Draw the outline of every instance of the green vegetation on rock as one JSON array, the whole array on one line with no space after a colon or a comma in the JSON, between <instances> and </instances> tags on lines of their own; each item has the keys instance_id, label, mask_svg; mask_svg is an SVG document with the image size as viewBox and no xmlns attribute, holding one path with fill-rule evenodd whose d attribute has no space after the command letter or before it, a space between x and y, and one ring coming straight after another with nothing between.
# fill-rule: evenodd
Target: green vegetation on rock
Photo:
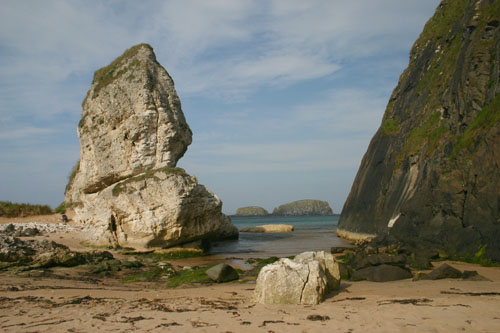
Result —
<instances>
[{"instance_id":1,"label":"green vegetation on rock","mask_svg":"<svg viewBox=\"0 0 500 333\"><path fill-rule=\"evenodd\" d=\"M414 128L410 133L409 137L401 151L396 158L395 168L399 167L405 158L409 156L421 153L425 146L426 149L425 158L432 154L442 141L443 136L447 131L445 126L445 122L441 120L441 116L440 112L435 112L422 126Z\"/></svg>"},{"instance_id":2,"label":"green vegetation on rock","mask_svg":"<svg viewBox=\"0 0 500 333\"><path fill-rule=\"evenodd\" d=\"M129 274L121 280L124 282L132 283L141 282L149 282L158 281L163 276L169 276L172 271L166 268L157 266L151 266L143 270Z\"/></svg>"},{"instance_id":3,"label":"green vegetation on rock","mask_svg":"<svg viewBox=\"0 0 500 333\"><path fill-rule=\"evenodd\" d=\"M115 80L119 78L129 71L140 65L138 61L134 61L130 62L127 67L123 67L124 64L137 54L140 48L146 47L152 50L151 46L147 44L139 44L128 49L120 56L114 60L111 64L98 70L94 73L94 77L93 81L95 85L92 98L98 97L99 92ZM84 101L84 102L89 97L87 96Z\"/></svg>"},{"instance_id":4,"label":"green vegetation on rock","mask_svg":"<svg viewBox=\"0 0 500 333\"><path fill-rule=\"evenodd\" d=\"M76 164L72 167L70 174L68 176L68 182L65 188L65 193L69 191L72 185L76 175L78 172L80 168L80 160L78 160Z\"/></svg>"},{"instance_id":5,"label":"green vegetation on rock","mask_svg":"<svg viewBox=\"0 0 500 333\"><path fill-rule=\"evenodd\" d=\"M452 153L452 158L456 158L461 151L465 150L474 145L478 137L481 132L493 127L497 126L500 120L500 93L498 93L492 101L478 113L473 123L469 125L463 134L458 137L457 142Z\"/></svg>"},{"instance_id":6,"label":"green vegetation on rock","mask_svg":"<svg viewBox=\"0 0 500 333\"><path fill-rule=\"evenodd\" d=\"M177 272L173 275L169 277L167 284L167 288L175 288L182 285L203 284L212 283L213 281L207 276L206 271L212 266L204 266L202 267L196 267L189 269L184 269Z\"/></svg>"},{"instance_id":7,"label":"green vegetation on rock","mask_svg":"<svg viewBox=\"0 0 500 333\"><path fill-rule=\"evenodd\" d=\"M137 253L131 252L127 254L133 254L141 258L150 259L155 262L167 260L171 260L191 258L203 256L204 254L202 250L188 249L183 250L179 249L180 250L171 250L163 252L159 252L155 251L143 253Z\"/></svg>"},{"instance_id":8,"label":"green vegetation on rock","mask_svg":"<svg viewBox=\"0 0 500 333\"><path fill-rule=\"evenodd\" d=\"M384 136L395 135L399 133L399 117L395 119L387 119L382 125L382 132Z\"/></svg>"},{"instance_id":9,"label":"green vegetation on rock","mask_svg":"<svg viewBox=\"0 0 500 333\"><path fill-rule=\"evenodd\" d=\"M464 16L465 10L469 2L468 0L444 0L438 7L435 13L425 25L423 31L415 43L413 48L423 49L428 41L429 40L444 40L452 29L458 24L460 19Z\"/></svg>"},{"instance_id":10,"label":"green vegetation on rock","mask_svg":"<svg viewBox=\"0 0 500 333\"><path fill-rule=\"evenodd\" d=\"M270 264L277 262L280 258L273 256L272 257L266 258L260 258L248 259L246 262L255 266L245 274L248 276L258 276L259 273L262 268L267 265Z\"/></svg>"}]
</instances>

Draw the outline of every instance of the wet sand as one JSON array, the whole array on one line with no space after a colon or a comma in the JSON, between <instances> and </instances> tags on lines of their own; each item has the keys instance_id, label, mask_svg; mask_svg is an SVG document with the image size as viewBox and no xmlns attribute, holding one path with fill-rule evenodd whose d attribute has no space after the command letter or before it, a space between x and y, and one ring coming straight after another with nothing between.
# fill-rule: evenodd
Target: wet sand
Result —
<instances>
[{"instance_id":1,"label":"wet sand","mask_svg":"<svg viewBox=\"0 0 500 333\"><path fill-rule=\"evenodd\" d=\"M289 305L263 305L253 303L251 299L255 281L238 282L167 289L163 282L137 283L124 283L115 278L104 278L94 279L83 274L79 268L53 268L50 272L30 271L25 278L4 270L0 272L0 332L90 332L105 331L130 332L134 331L151 332L339 332L498 332L500 327L500 268L453 262L446 262L461 270L474 270L492 281L468 281L449 279L433 281L416 281L406 280L384 283L343 281L339 291L328 296L322 304L311 306ZM77 233L50 234L51 239L67 245L76 250L89 250L79 244ZM196 264L206 258L195 258L180 261L175 260L176 265ZM220 260L234 260L221 256Z\"/></svg>"}]
</instances>

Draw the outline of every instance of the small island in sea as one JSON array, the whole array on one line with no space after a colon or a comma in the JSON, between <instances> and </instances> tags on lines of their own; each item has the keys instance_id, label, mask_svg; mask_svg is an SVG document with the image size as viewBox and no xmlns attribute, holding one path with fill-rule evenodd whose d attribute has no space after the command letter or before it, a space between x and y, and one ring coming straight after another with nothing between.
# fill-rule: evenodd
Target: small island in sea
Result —
<instances>
[{"instance_id":1,"label":"small island in sea","mask_svg":"<svg viewBox=\"0 0 500 333\"><path fill-rule=\"evenodd\" d=\"M246 207L242 207L237 209L235 216L242 216L246 217L255 216L265 216L269 215L269 212L265 209L261 207L257 206L248 206Z\"/></svg>"},{"instance_id":2,"label":"small island in sea","mask_svg":"<svg viewBox=\"0 0 500 333\"><path fill-rule=\"evenodd\" d=\"M300 200L296 201L282 205L274 209L272 215L277 216L327 216L334 215L333 211L329 205L327 201L313 200Z\"/></svg>"}]
</instances>

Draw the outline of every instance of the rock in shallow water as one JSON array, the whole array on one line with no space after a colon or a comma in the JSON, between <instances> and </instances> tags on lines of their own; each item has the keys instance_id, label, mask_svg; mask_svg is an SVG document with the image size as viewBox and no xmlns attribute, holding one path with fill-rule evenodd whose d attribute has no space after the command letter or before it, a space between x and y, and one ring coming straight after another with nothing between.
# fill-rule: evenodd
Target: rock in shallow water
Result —
<instances>
[{"instance_id":1,"label":"rock in shallow water","mask_svg":"<svg viewBox=\"0 0 500 333\"><path fill-rule=\"evenodd\" d=\"M278 224L272 224L268 225L263 225L243 228L239 231L244 232L291 232L294 230L294 226L290 225Z\"/></svg>"},{"instance_id":2,"label":"rock in shallow water","mask_svg":"<svg viewBox=\"0 0 500 333\"><path fill-rule=\"evenodd\" d=\"M236 214L238 216L264 216L269 215L268 211L261 207L255 206L249 206L245 207L242 207L237 209Z\"/></svg>"},{"instance_id":3,"label":"rock in shallow water","mask_svg":"<svg viewBox=\"0 0 500 333\"><path fill-rule=\"evenodd\" d=\"M288 203L275 208L273 211L272 215L279 216L326 216L333 215L333 211L329 205L327 201L313 200L301 200L289 203Z\"/></svg>"}]
</instances>

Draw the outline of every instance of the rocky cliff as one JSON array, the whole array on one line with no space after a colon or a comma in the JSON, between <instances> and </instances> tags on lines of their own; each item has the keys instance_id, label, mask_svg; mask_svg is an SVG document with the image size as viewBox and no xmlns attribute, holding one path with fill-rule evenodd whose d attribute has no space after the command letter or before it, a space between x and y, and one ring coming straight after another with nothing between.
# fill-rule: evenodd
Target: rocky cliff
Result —
<instances>
[{"instance_id":1,"label":"rocky cliff","mask_svg":"<svg viewBox=\"0 0 500 333\"><path fill-rule=\"evenodd\" d=\"M281 205L274 209L272 214L276 216L322 216L333 215L333 212L327 201L313 200L301 200Z\"/></svg>"},{"instance_id":2,"label":"rocky cliff","mask_svg":"<svg viewBox=\"0 0 500 333\"><path fill-rule=\"evenodd\" d=\"M250 206L246 207L242 207L237 209L236 214L238 216L264 216L269 215L268 211L261 207L255 206Z\"/></svg>"},{"instance_id":3,"label":"rocky cliff","mask_svg":"<svg viewBox=\"0 0 500 333\"><path fill-rule=\"evenodd\" d=\"M424 247L433 247L457 256L483 255L494 260L500 260L500 108L500 0L444 0L439 6L411 50L409 66L402 74L388 104L380 127L370 143L343 209L339 223L339 235L352 238L383 235Z\"/></svg>"},{"instance_id":4,"label":"rocky cliff","mask_svg":"<svg viewBox=\"0 0 500 333\"><path fill-rule=\"evenodd\" d=\"M82 117L78 127L78 135L80 139L80 160L74 170L65 194L65 202L74 204L76 215L75 220L87 225L86 235L92 244L108 244L140 248L153 246L166 247L219 235L226 236L237 235L237 230L221 212L222 201L198 182L196 178L187 174L182 169L176 168L177 161L183 156L191 142L192 133L184 117L173 81L167 72L157 61L152 48L146 44L140 44L127 50L109 65L96 71L91 87L82 105Z\"/></svg>"}]
</instances>

